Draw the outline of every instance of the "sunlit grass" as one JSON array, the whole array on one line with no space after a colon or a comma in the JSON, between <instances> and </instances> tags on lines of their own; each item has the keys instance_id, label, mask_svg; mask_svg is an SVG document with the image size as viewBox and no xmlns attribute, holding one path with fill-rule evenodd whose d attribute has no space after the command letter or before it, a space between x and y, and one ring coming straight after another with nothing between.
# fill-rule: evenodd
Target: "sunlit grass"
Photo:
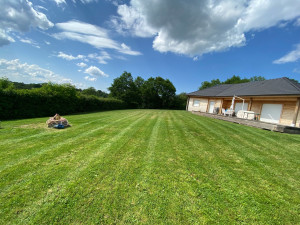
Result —
<instances>
[{"instance_id":1,"label":"sunlit grass","mask_svg":"<svg viewBox=\"0 0 300 225\"><path fill-rule=\"evenodd\" d=\"M33 223L37 224L70 223L93 223L108 224L115 223L178 224L211 223L230 224L237 223L272 224L297 224L300 220L300 136L276 133L194 115L184 111L150 110L125 110L78 115L65 116L73 126L64 130L47 129L45 122L48 118L41 118L3 122L0 131L0 224Z\"/></svg>"}]
</instances>

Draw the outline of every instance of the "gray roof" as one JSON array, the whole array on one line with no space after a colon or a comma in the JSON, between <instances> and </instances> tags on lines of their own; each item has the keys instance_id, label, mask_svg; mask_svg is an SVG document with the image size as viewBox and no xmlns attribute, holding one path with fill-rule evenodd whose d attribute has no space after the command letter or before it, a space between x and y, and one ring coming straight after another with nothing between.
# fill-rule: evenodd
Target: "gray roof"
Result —
<instances>
[{"instance_id":1,"label":"gray roof","mask_svg":"<svg viewBox=\"0 0 300 225\"><path fill-rule=\"evenodd\" d=\"M235 95L240 96L265 96L296 95L300 95L300 84L289 79L285 77L281 78L262 81L255 81L246 83L234 84L223 84L201 90L193 92L186 94L189 96L195 96L218 97L231 97Z\"/></svg>"}]
</instances>

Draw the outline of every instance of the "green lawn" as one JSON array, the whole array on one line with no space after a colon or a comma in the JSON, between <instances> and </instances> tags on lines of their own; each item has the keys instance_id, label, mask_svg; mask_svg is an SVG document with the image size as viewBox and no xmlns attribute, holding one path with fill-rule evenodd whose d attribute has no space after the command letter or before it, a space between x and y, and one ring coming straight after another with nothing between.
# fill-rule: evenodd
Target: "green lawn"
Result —
<instances>
[{"instance_id":1,"label":"green lawn","mask_svg":"<svg viewBox=\"0 0 300 225\"><path fill-rule=\"evenodd\" d=\"M232 224L236 223L265 224L300 224L300 135L291 135L272 132L202 117L183 111L153 110L123 110L79 115L66 116L73 127L62 130L48 129L45 125L46 118L31 119L3 122L0 131L0 224L14 224L23 223L46 224L60 223L87 224L93 223L108 224L114 223L177 224Z\"/></svg>"}]
</instances>

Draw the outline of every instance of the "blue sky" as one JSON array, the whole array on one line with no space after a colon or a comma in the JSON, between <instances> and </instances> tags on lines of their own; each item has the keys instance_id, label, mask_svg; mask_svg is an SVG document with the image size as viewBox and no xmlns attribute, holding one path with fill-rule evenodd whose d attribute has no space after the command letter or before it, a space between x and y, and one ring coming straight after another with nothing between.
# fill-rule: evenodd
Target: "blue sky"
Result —
<instances>
[{"instance_id":1,"label":"blue sky","mask_svg":"<svg viewBox=\"0 0 300 225\"><path fill-rule=\"evenodd\" d=\"M216 79L225 80L233 75L238 75L242 77L263 76L268 79L277 78L285 76L300 80L300 0L201 0L157 0L153 1L137 0L126 1L114 0L0 0L1 7L0 12L0 76L7 76L10 80L28 83L54 82L61 83L69 82L80 88L94 87L104 91L111 85L113 79L121 75L124 71L131 72L134 77L139 76L146 78L158 76L170 79L177 89L177 93L196 91L204 80Z\"/></svg>"}]
</instances>

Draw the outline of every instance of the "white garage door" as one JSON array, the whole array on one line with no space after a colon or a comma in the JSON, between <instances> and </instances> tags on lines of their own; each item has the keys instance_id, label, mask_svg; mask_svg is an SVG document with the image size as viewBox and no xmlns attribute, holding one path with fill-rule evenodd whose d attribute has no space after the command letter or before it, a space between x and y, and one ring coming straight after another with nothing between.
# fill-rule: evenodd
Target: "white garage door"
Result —
<instances>
[{"instance_id":1,"label":"white garage door","mask_svg":"<svg viewBox=\"0 0 300 225\"><path fill-rule=\"evenodd\" d=\"M263 104L262 109L260 120L260 121L272 123L279 123L280 118L282 109L282 104Z\"/></svg>"},{"instance_id":2,"label":"white garage door","mask_svg":"<svg viewBox=\"0 0 300 225\"><path fill-rule=\"evenodd\" d=\"M240 110L242 110L243 103L236 103L235 106L235 113L236 113ZM246 111L248 110L248 103L244 103L244 105L243 110Z\"/></svg>"}]
</instances>

